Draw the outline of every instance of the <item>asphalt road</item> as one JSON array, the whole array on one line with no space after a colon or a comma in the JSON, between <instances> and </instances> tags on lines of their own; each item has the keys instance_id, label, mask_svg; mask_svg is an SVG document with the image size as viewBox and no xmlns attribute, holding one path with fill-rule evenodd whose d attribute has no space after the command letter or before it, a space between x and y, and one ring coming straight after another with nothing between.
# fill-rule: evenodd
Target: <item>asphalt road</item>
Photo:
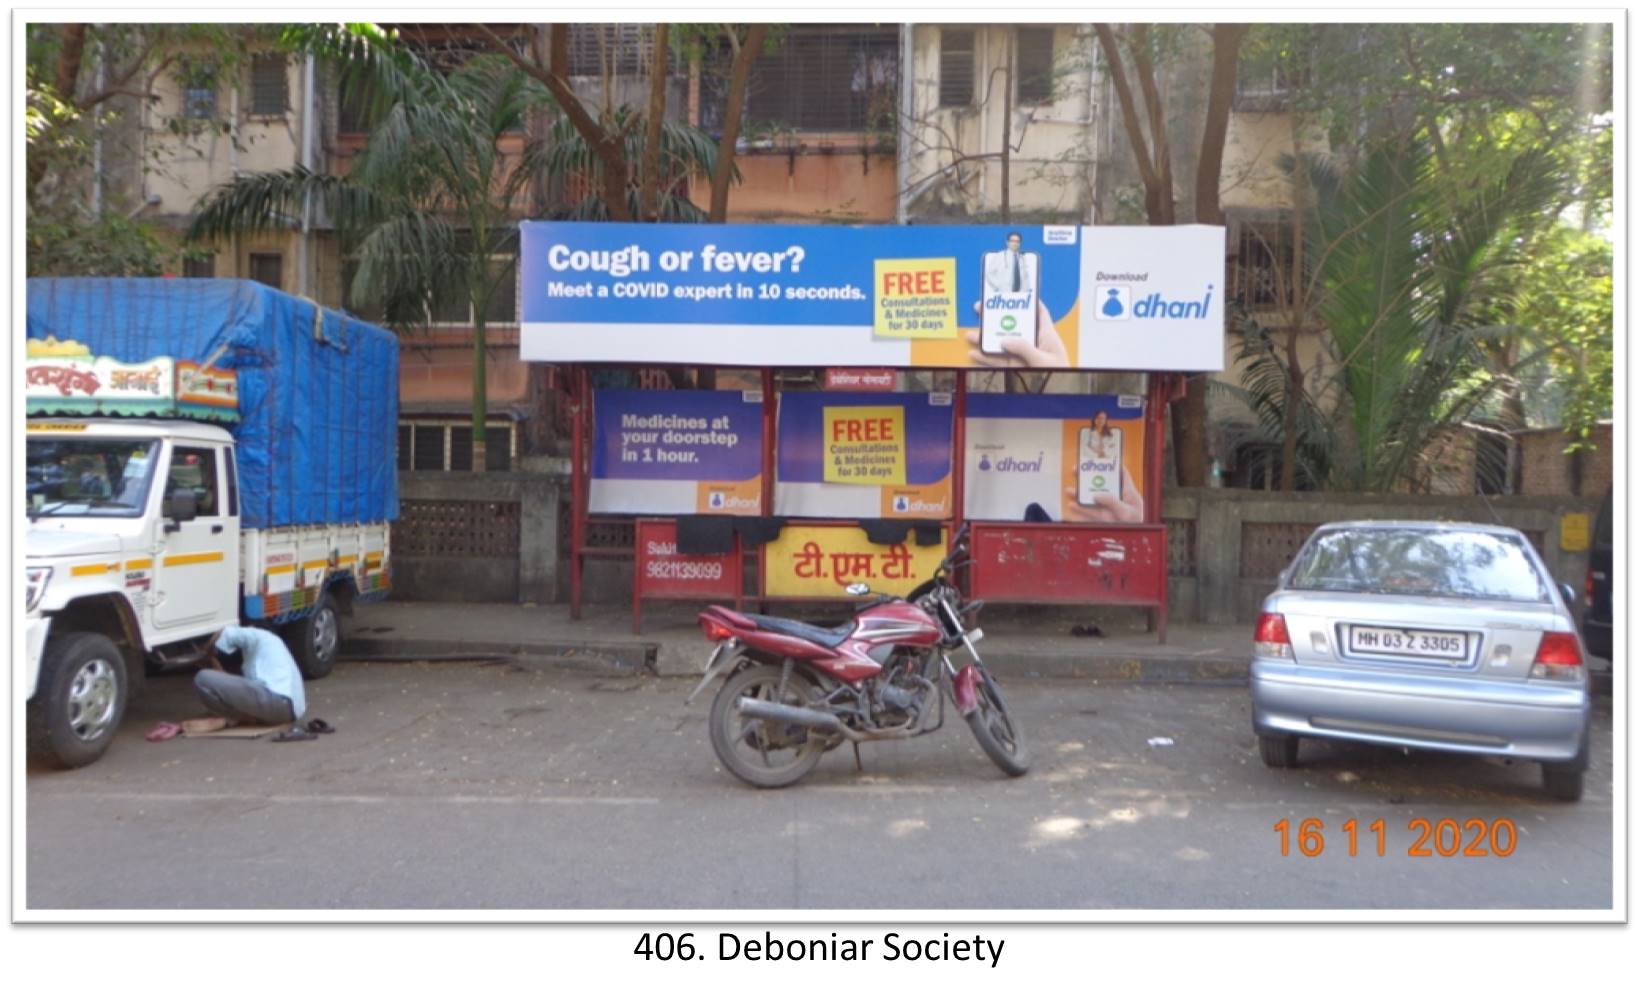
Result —
<instances>
[{"instance_id":1,"label":"asphalt road","mask_svg":"<svg viewBox=\"0 0 1638 996\"><path fill-rule=\"evenodd\" d=\"M187 675L156 678L132 708L109 755L86 769L27 773L27 898L30 909L1223 909L1609 909L1613 903L1610 702L1599 700L1586 798L1578 804L1554 803L1541 792L1537 766L1306 742L1300 770L1271 772L1257 760L1244 687L1106 684L1066 679L1009 680L1007 687L1037 758L1029 776L1008 780L987 761L958 717L918 741L864 747L862 773L843 746L801 785L773 792L747 789L719 768L705 736L709 692L684 707L690 681L532 665L342 663L331 677L309 686L310 711L340 728L315 742L141 739L153 722L196 715ZM1439 854L1439 820L1465 829L1511 821L1518 835L1509 855ZM1298 831L1305 820L1323 820L1324 853L1304 858ZM1413 821L1428 820L1427 857L1408 855L1421 834ZM1350 857L1344 821L1356 820L1357 854ZM1287 857L1275 824L1291 821ZM1381 819L1385 857L1369 827Z\"/></svg>"}]
</instances>

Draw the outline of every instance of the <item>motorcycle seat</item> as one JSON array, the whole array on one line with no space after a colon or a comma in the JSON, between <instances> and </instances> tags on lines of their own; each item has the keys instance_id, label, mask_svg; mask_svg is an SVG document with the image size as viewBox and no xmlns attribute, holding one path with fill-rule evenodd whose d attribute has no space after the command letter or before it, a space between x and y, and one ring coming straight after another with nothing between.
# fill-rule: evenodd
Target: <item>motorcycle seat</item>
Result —
<instances>
[{"instance_id":1,"label":"motorcycle seat","mask_svg":"<svg viewBox=\"0 0 1638 996\"><path fill-rule=\"evenodd\" d=\"M754 622L760 629L809 641L830 649L840 646L852 633L855 624L850 622L834 628L826 628L790 619L745 612L744 617Z\"/></svg>"}]
</instances>

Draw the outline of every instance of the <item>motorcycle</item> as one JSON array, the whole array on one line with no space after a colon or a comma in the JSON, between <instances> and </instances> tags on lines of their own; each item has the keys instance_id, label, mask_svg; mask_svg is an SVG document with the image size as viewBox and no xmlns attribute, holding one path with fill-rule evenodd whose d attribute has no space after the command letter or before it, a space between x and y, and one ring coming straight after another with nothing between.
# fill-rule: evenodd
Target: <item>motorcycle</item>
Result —
<instances>
[{"instance_id":1,"label":"motorcycle","mask_svg":"<svg viewBox=\"0 0 1638 996\"><path fill-rule=\"evenodd\" d=\"M711 606L697 618L706 638L716 644L701 681L685 701L691 701L711 682L726 676L710 707L710 739L717 756L732 774L758 788L785 787L810 774L828 750L850 742L857 762L859 743L907 739L936 731L943 726L946 696L964 718L985 754L1010 777L1026 774L1030 761L1024 737L975 646L983 630L966 626L983 602L966 603L951 577L967 553L967 527L963 527L932 577L903 597L880 596L861 606L851 621L831 629L789 619ZM964 651L971 661L957 670L950 655ZM853 596L869 595L869 587L859 582L846 589Z\"/></svg>"}]
</instances>

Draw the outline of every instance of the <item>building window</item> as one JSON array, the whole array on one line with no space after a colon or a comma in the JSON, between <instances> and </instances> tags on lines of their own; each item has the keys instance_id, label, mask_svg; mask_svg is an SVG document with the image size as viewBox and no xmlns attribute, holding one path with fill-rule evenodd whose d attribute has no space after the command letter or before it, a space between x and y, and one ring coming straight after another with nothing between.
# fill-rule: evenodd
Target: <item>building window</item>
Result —
<instances>
[{"instance_id":1,"label":"building window","mask_svg":"<svg viewBox=\"0 0 1638 996\"><path fill-rule=\"evenodd\" d=\"M277 289L282 288L282 253L271 253L251 252L249 256L249 275L251 279Z\"/></svg>"},{"instance_id":2,"label":"building window","mask_svg":"<svg viewBox=\"0 0 1638 996\"><path fill-rule=\"evenodd\" d=\"M1230 266L1230 290L1232 299L1242 308L1249 311L1264 311L1288 306L1293 302L1295 287L1303 276L1297 269L1297 259L1290 222L1281 221L1242 222L1237 225L1239 233L1233 244L1235 254Z\"/></svg>"},{"instance_id":3,"label":"building window","mask_svg":"<svg viewBox=\"0 0 1638 996\"><path fill-rule=\"evenodd\" d=\"M183 277L188 278L209 279L215 277L215 256L210 256L185 258L183 262Z\"/></svg>"},{"instance_id":4,"label":"building window","mask_svg":"<svg viewBox=\"0 0 1638 996\"><path fill-rule=\"evenodd\" d=\"M509 325L517 323L517 272L512 256L496 256L490 258L488 270L492 285L485 315L487 325ZM441 303L432 310L431 321L435 324L474 325L474 313L469 295L461 294Z\"/></svg>"},{"instance_id":5,"label":"building window","mask_svg":"<svg viewBox=\"0 0 1638 996\"><path fill-rule=\"evenodd\" d=\"M399 427L397 463L399 470L467 472L472 471L472 430L470 418L462 420L433 418L401 421ZM510 471L515 463L516 426L509 420L491 420L486 425L486 471Z\"/></svg>"},{"instance_id":6,"label":"building window","mask_svg":"<svg viewBox=\"0 0 1638 996\"><path fill-rule=\"evenodd\" d=\"M892 130L896 118L899 81L899 41L897 28L856 25L792 26L774 52L760 54L753 63L744 106L745 134L753 138L759 131L774 130L854 132ZM725 56L702 81L702 126L709 130L721 128L721 113L728 84L729 55Z\"/></svg>"},{"instance_id":7,"label":"building window","mask_svg":"<svg viewBox=\"0 0 1638 996\"><path fill-rule=\"evenodd\" d=\"M975 29L944 29L940 30L939 107L969 107L973 103L976 55L975 48Z\"/></svg>"},{"instance_id":8,"label":"building window","mask_svg":"<svg viewBox=\"0 0 1638 996\"><path fill-rule=\"evenodd\" d=\"M188 86L183 91L183 115L186 119L197 120L207 120L216 117L216 93L213 86L204 85Z\"/></svg>"},{"instance_id":9,"label":"building window","mask_svg":"<svg viewBox=\"0 0 1638 996\"><path fill-rule=\"evenodd\" d=\"M281 116L288 110L287 67L284 56L257 56L252 60L251 75L250 114L254 116Z\"/></svg>"},{"instance_id":10,"label":"building window","mask_svg":"<svg viewBox=\"0 0 1638 996\"><path fill-rule=\"evenodd\" d=\"M602 77L605 73L628 76L647 73L652 51L652 31L649 26L635 23L613 24L571 24L568 30L570 76Z\"/></svg>"},{"instance_id":11,"label":"building window","mask_svg":"<svg viewBox=\"0 0 1638 996\"><path fill-rule=\"evenodd\" d=\"M1017 28L1016 35L1017 100L1021 104L1049 103L1053 100L1054 60L1054 30L1050 28Z\"/></svg>"},{"instance_id":12,"label":"building window","mask_svg":"<svg viewBox=\"0 0 1638 996\"><path fill-rule=\"evenodd\" d=\"M1233 109L1244 112L1275 112L1285 110L1292 90L1306 84L1309 75L1305 65L1282 62L1277 56L1259 54L1242 59L1236 75Z\"/></svg>"}]
</instances>

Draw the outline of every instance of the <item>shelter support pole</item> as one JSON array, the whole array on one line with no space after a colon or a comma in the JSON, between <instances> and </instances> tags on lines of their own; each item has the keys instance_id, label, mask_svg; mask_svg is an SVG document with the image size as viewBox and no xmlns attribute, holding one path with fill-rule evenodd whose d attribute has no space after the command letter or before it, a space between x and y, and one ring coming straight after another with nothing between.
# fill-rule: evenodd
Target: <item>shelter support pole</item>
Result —
<instances>
[{"instance_id":1,"label":"shelter support pole","mask_svg":"<svg viewBox=\"0 0 1638 996\"><path fill-rule=\"evenodd\" d=\"M777 413L776 380L773 369L765 367L761 371L762 399L762 476L761 480L762 514L769 517L774 514L775 475L777 471L776 449ZM757 592L760 598L766 594L765 546L757 546L756 556L757 570ZM768 608L766 601L759 601L759 611L766 612Z\"/></svg>"},{"instance_id":2,"label":"shelter support pole","mask_svg":"<svg viewBox=\"0 0 1638 996\"><path fill-rule=\"evenodd\" d=\"M952 448L952 483L951 508L952 528L958 531L964 522L965 439L967 410L967 372L961 368L955 371L954 406L954 428Z\"/></svg>"},{"instance_id":3,"label":"shelter support pole","mask_svg":"<svg viewBox=\"0 0 1638 996\"><path fill-rule=\"evenodd\" d=\"M585 544L588 511L586 443L590 402L586 372L583 366L577 365L571 375L571 397L570 404L572 427L571 460L571 501L570 614L572 619L580 620L582 613L583 587L583 552Z\"/></svg>"}]
</instances>

